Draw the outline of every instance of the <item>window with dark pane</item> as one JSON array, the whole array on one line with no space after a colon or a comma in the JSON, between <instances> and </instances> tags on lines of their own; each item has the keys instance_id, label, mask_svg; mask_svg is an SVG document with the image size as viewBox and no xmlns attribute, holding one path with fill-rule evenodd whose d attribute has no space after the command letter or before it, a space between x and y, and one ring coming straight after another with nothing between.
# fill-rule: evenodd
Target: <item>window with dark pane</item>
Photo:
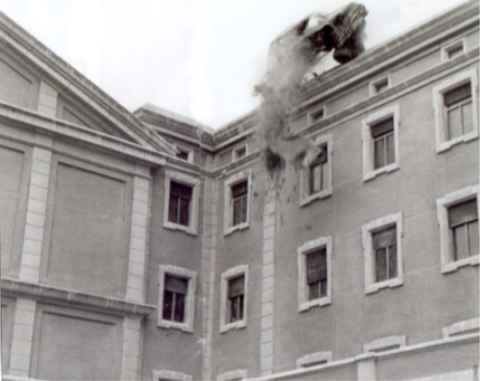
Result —
<instances>
[{"instance_id":1,"label":"window with dark pane","mask_svg":"<svg viewBox=\"0 0 480 381\"><path fill-rule=\"evenodd\" d=\"M321 248L310 252L305 256L306 266L306 279L308 296L308 300L312 300L327 296L327 283L328 279L327 266L327 251L325 246Z\"/></svg>"},{"instance_id":2,"label":"window with dark pane","mask_svg":"<svg viewBox=\"0 0 480 381\"><path fill-rule=\"evenodd\" d=\"M391 226L371 234L372 238L374 258L375 281L379 282L394 278L397 276L397 249L396 230L396 226Z\"/></svg>"},{"instance_id":3,"label":"window with dark pane","mask_svg":"<svg viewBox=\"0 0 480 381\"><path fill-rule=\"evenodd\" d=\"M308 179L309 185L308 183L309 195L315 194L325 189L327 181L327 177L328 151L327 144L321 146L321 150L317 157L309 166Z\"/></svg>"},{"instance_id":4,"label":"window with dark pane","mask_svg":"<svg viewBox=\"0 0 480 381\"><path fill-rule=\"evenodd\" d=\"M237 160L245 156L246 154L246 146L242 146L235 149L235 159Z\"/></svg>"},{"instance_id":5,"label":"window with dark pane","mask_svg":"<svg viewBox=\"0 0 480 381\"><path fill-rule=\"evenodd\" d=\"M248 183L246 180L240 182L236 184L231 187L232 213L232 225L234 226L243 223L247 221L248 195Z\"/></svg>"},{"instance_id":6,"label":"window with dark pane","mask_svg":"<svg viewBox=\"0 0 480 381\"><path fill-rule=\"evenodd\" d=\"M452 206L448 208L449 218L449 225L451 233L453 248L453 260L457 260L480 254L479 253L479 237L478 214L477 199L471 199Z\"/></svg>"},{"instance_id":7,"label":"window with dark pane","mask_svg":"<svg viewBox=\"0 0 480 381\"><path fill-rule=\"evenodd\" d=\"M394 132L394 121L393 116L380 122L374 124L370 126L373 145L374 165L374 169L378 169L395 162Z\"/></svg>"},{"instance_id":8,"label":"window with dark pane","mask_svg":"<svg viewBox=\"0 0 480 381\"><path fill-rule=\"evenodd\" d=\"M443 93L445 111L446 129L446 136L447 140L451 140L473 131L473 115L472 102L471 85L469 82Z\"/></svg>"},{"instance_id":9,"label":"window with dark pane","mask_svg":"<svg viewBox=\"0 0 480 381\"><path fill-rule=\"evenodd\" d=\"M389 85L389 81L387 76L386 78L381 79L374 83L373 85L375 94L377 94L387 89Z\"/></svg>"},{"instance_id":10,"label":"window with dark pane","mask_svg":"<svg viewBox=\"0 0 480 381\"><path fill-rule=\"evenodd\" d=\"M185 322L185 317L186 302L189 280L186 278L175 276L170 274L166 274L165 279L163 301L163 308L162 315L163 319L176 322Z\"/></svg>"},{"instance_id":11,"label":"window with dark pane","mask_svg":"<svg viewBox=\"0 0 480 381\"><path fill-rule=\"evenodd\" d=\"M192 197L193 190L191 186L183 184L173 181L171 181L170 188L169 212L168 217L169 221L178 224L188 226L190 218L190 208Z\"/></svg>"},{"instance_id":12,"label":"window with dark pane","mask_svg":"<svg viewBox=\"0 0 480 381\"><path fill-rule=\"evenodd\" d=\"M227 320L229 322L234 322L243 319L244 311L245 282L244 274L236 277L229 279L227 285L227 301L228 305L227 312L228 313Z\"/></svg>"},{"instance_id":13,"label":"window with dark pane","mask_svg":"<svg viewBox=\"0 0 480 381\"><path fill-rule=\"evenodd\" d=\"M189 151L181 148L177 148L177 150L176 157L182 160L188 161L189 157Z\"/></svg>"},{"instance_id":14,"label":"window with dark pane","mask_svg":"<svg viewBox=\"0 0 480 381\"><path fill-rule=\"evenodd\" d=\"M450 47L446 48L446 51L448 59L452 59L462 54L464 50L463 42L459 42Z\"/></svg>"}]
</instances>

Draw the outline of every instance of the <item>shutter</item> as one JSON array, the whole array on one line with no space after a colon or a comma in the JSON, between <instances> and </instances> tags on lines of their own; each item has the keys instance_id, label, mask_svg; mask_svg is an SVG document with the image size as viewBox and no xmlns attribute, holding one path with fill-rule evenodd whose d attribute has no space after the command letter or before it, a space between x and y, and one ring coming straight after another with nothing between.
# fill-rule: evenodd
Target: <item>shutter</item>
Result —
<instances>
[{"instance_id":1,"label":"shutter","mask_svg":"<svg viewBox=\"0 0 480 381\"><path fill-rule=\"evenodd\" d=\"M382 281L386 279L387 279L387 262L386 253L387 249L385 248L379 248L375 250L375 272L376 282Z\"/></svg>"},{"instance_id":2,"label":"shutter","mask_svg":"<svg viewBox=\"0 0 480 381\"><path fill-rule=\"evenodd\" d=\"M393 131L394 127L393 121L393 117L391 117L383 121L377 123L371 126L371 134L373 138L375 138L384 135Z\"/></svg>"},{"instance_id":3,"label":"shutter","mask_svg":"<svg viewBox=\"0 0 480 381\"><path fill-rule=\"evenodd\" d=\"M307 284L311 284L316 283L322 280L326 280L327 278L326 248L319 251L313 252L306 255L306 266Z\"/></svg>"},{"instance_id":4,"label":"shutter","mask_svg":"<svg viewBox=\"0 0 480 381\"><path fill-rule=\"evenodd\" d=\"M478 219L477 210L477 199L469 200L460 203L449 208L449 222L451 227L461 224L465 223L472 222Z\"/></svg>"},{"instance_id":5,"label":"shutter","mask_svg":"<svg viewBox=\"0 0 480 381\"><path fill-rule=\"evenodd\" d=\"M373 247L375 250L379 248L384 248L392 246L396 244L396 229L395 227L392 227L385 229L375 233L373 233L372 239L373 243Z\"/></svg>"},{"instance_id":6,"label":"shutter","mask_svg":"<svg viewBox=\"0 0 480 381\"><path fill-rule=\"evenodd\" d=\"M462 108L463 131L464 134L466 134L473 131L473 113L472 102L470 102L463 105Z\"/></svg>"},{"instance_id":7,"label":"shutter","mask_svg":"<svg viewBox=\"0 0 480 381\"><path fill-rule=\"evenodd\" d=\"M242 274L241 276L231 279L228 282L228 298L233 298L239 296L244 295L244 277Z\"/></svg>"},{"instance_id":8,"label":"shutter","mask_svg":"<svg viewBox=\"0 0 480 381\"><path fill-rule=\"evenodd\" d=\"M171 193L170 196L169 205L168 220L171 222L177 222L177 210L179 202L179 197Z\"/></svg>"},{"instance_id":9,"label":"shutter","mask_svg":"<svg viewBox=\"0 0 480 381\"><path fill-rule=\"evenodd\" d=\"M183 278L169 275L166 275L165 282L165 289L172 292L179 293L185 295L187 294L188 284L188 279Z\"/></svg>"},{"instance_id":10,"label":"shutter","mask_svg":"<svg viewBox=\"0 0 480 381\"><path fill-rule=\"evenodd\" d=\"M179 219L178 223L182 225L188 226L189 224L189 219L190 203L190 199L184 198L180 198L179 201L179 206L180 210Z\"/></svg>"},{"instance_id":11,"label":"shutter","mask_svg":"<svg viewBox=\"0 0 480 381\"><path fill-rule=\"evenodd\" d=\"M471 97L471 86L469 82L465 84L457 87L449 91L444 93L444 103L447 107L451 106Z\"/></svg>"},{"instance_id":12,"label":"shutter","mask_svg":"<svg viewBox=\"0 0 480 381\"><path fill-rule=\"evenodd\" d=\"M479 232L478 221L472 223L468 225L469 242L470 252L473 256L474 255L479 253Z\"/></svg>"}]
</instances>

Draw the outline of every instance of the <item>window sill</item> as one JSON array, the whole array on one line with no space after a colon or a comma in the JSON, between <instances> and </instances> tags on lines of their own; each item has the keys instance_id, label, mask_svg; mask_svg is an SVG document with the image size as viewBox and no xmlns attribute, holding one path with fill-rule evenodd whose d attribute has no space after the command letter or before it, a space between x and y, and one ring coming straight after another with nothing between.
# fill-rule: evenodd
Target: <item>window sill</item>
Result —
<instances>
[{"instance_id":1,"label":"window sill","mask_svg":"<svg viewBox=\"0 0 480 381\"><path fill-rule=\"evenodd\" d=\"M302 207L307 205L317 200L324 199L330 197L332 194L332 190L333 189L329 188L315 194L310 195L301 199L299 205Z\"/></svg>"},{"instance_id":2,"label":"window sill","mask_svg":"<svg viewBox=\"0 0 480 381\"><path fill-rule=\"evenodd\" d=\"M436 151L437 153L441 153L447 151L456 145L469 142L478 138L478 131L474 131L472 132L464 135L454 139L442 142L437 144Z\"/></svg>"},{"instance_id":3,"label":"window sill","mask_svg":"<svg viewBox=\"0 0 480 381\"><path fill-rule=\"evenodd\" d=\"M178 224L177 224L170 222L166 221L168 222L164 222L164 228L171 230L181 231L186 233L190 235L194 235L194 236L198 235L197 230L190 226L186 226Z\"/></svg>"},{"instance_id":4,"label":"window sill","mask_svg":"<svg viewBox=\"0 0 480 381\"><path fill-rule=\"evenodd\" d=\"M327 297L324 297L306 302L301 303L299 306L298 311L301 312L305 312L315 307L319 307L326 306L331 304L331 297L329 296L325 296Z\"/></svg>"},{"instance_id":5,"label":"window sill","mask_svg":"<svg viewBox=\"0 0 480 381\"><path fill-rule=\"evenodd\" d=\"M363 181L366 182L371 180L383 174L385 174L393 172L399 169L400 167L398 162L396 162L380 168L376 170L372 170L364 174Z\"/></svg>"},{"instance_id":6,"label":"window sill","mask_svg":"<svg viewBox=\"0 0 480 381\"><path fill-rule=\"evenodd\" d=\"M244 230L248 228L249 228L249 223L247 222L226 228L224 235L225 236L229 235L235 232L235 231Z\"/></svg>"},{"instance_id":7,"label":"window sill","mask_svg":"<svg viewBox=\"0 0 480 381\"><path fill-rule=\"evenodd\" d=\"M224 324L220 327L220 333L225 333L231 330L235 330L242 329L246 328L247 324L246 325L246 320L240 320L242 321L237 321L232 323Z\"/></svg>"},{"instance_id":8,"label":"window sill","mask_svg":"<svg viewBox=\"0 0 480 381\"><path fill-rule=\"evenodd\" d=\"M403 285L403 279L398 277L396 278L390 279L385 281L374 283L367 286L365 290L365 294L370 294L375 293L383 289L390 288L395 288Z\"/></svg>"},{"instance_id":9,"label":"window sill","mask_svg":"<svg viewBox=\"0 0 480 381\"><path fill-rule=\"evenodd\" d=\"M447 263L442 265L441 273L446 274L457 271L458 270L462 267L471 266L475 266L480 264L480 254L478 254L473 256L456 261Z\"/></svg>"},{"instance_id":10,"label":"window sill","mask_svg":"<svg viewBox=\"0 0 480 381\"><path fill-rule=\"evenodd\" d=\"M180 323L162 319L160 319L157 324L157 327L161 328L170 329L176 329L185 332L189 333L193 333L193 328L188 325L190 324L186 323Z\"/></svg>"}]
</instances>

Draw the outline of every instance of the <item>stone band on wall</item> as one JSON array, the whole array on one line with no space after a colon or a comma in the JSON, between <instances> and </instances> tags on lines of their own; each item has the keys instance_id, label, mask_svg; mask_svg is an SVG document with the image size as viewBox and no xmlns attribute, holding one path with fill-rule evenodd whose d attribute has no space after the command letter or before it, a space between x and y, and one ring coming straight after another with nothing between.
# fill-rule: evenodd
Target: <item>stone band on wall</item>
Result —
<instances>
[{"instance_id":1,"label":"stone band on wall","mask_svg":"<svg viewBox=\"0 0 480 381\"><path fill-rule=\"evenodd\" d=\"M30 177L30 182L28 191L27 212L19 276L20 280L37 283L39 279L39 275L40 261L43 243L47 202L47 197L49 182L52 155L51 151L43 148L33 147L32 162Z\"/></svg>"},{"instance_id":2,"label":"stone band on wall","mask_svg":"<svg viewBox=\"0 0 480 381\"><path fill-rule=\"evenodd\" d=\"M123 324L123 344L122 367L122 373L121 380L137 380L141 379L141 356L142 340L141 317L125 317Z\"/></svg>"},{"instance_id":3,"label":"stone band on wall","mask_svg":"<svg viewBox=\"0 0 480 381\"><path fill-rule=\"evenodd\" d=\"M260 367L262 375L267 375L272 373L273 369L273 316L274 284L274 250L275 228L275 219L276 199L275 188L270 183L265 199L263 218L263 232L262 255L262 288L261 311L260 355Z\"/></svg>"}]
</instances>

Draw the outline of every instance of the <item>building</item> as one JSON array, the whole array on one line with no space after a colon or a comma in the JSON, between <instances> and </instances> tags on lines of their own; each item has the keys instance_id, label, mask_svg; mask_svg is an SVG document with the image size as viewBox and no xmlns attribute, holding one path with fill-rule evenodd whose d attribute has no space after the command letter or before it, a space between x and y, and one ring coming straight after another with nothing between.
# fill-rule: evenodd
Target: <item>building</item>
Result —
<instances>
[{"instance_id":1,"label":"building","mask_svg":"<svg viewBox=\"0 0 480 381\"><path fill-rule=\"evenodd\" d=\"M2 371L5 380L137 379L161 381L196 380L333 380L469 380L478 379L479 337L479 148L478 144L479 2L469 1L365 53L350 63L334 68L306 84L297 109L291 114L291 136L309 138L321 147L319 157L306 169L294 161L285 167L281 187L275 187L267 176L255 133L255 114L246 115L215 132L191 120L148 105L132 114L6 16L0 13L0 163ZM300 139L292 139L291 150L297 150Z\"/></svg>"}]
</instances>

